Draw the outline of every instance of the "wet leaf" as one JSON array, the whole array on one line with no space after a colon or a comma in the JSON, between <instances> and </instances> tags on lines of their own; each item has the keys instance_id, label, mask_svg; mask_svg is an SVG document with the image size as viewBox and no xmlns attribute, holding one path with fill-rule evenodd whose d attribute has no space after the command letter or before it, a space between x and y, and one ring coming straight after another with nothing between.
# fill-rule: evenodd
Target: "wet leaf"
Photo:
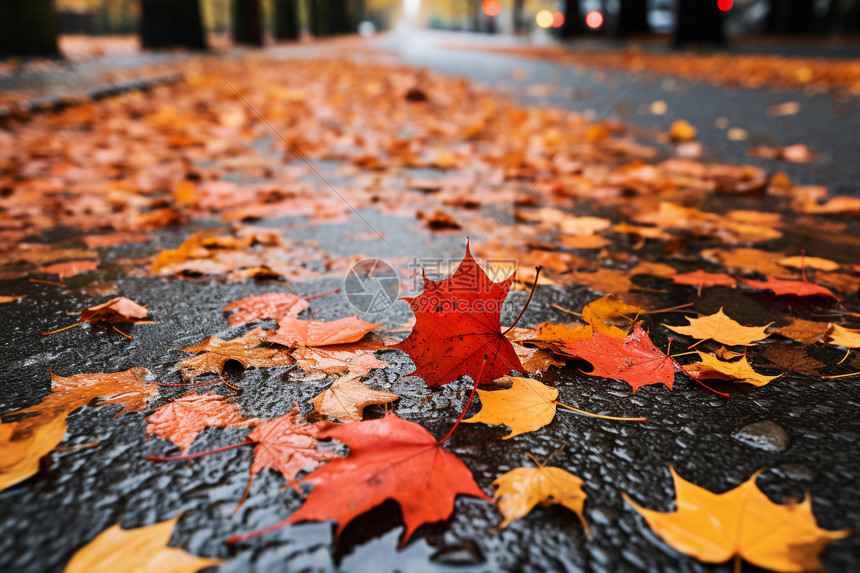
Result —
<instances>
[{"instance_id":1,"label":"wet leaf","mask_svg":"<svg viewBox=\"0 0 860 573\"><path fill-rule=\"evenodd\" d=\"M587 497L582 488L584 482L578 477L560 468L540 466L532 468L526 467L517 468L502 475L493 482L493 486L497 488L494 495L494 500L505 519L499 527L504 528L517 519L524 517L536 506L562 505L576 513L590 539L591 533L583 514L584 503Z\"/></svg>"},{"instance_id":2,"label":"wet leaf","mask_svg":"<svg viewBox=\"0 0 860 573\"><path fill-rule=\"evenodd\" d=\"M510 389L500 390L477 390L483 408L473 417L462 420L467 423L484 423L496 425L504 424L511 428L512 432L503 438L508 439L517 435L537 430L547 425L555 418L558 389L547 386L535 379L507 376L501 381L510 381L512 385Z\"/></svg>"},{"instance_id":3,"label":"wet leaf","mask_svg":"<svg viewBox=\"0 0 860 573\"><path fill-rule=\"evenodd\" d=\"M184 359L176 364L176 369L181 371L183 379L190 380L203 373L216 373L220 375L228 361L233 360L239 363L245 368L253 367L257 368L266 367L287 366L293 364L294 360L285 349L269 345L265 339L266 332L258 327L242 336L229 340L225 340L212 336L200 343L180 350L189 353L202 353L196 356Z\"/></svg>"},{"instance_id":4,"label":"wet leaf","mask_svg":"<svg viewBox=\"0 0 860 573\"><path fill-rule=\"evenodd\" d=\"M683 366L684 370L696 378L715 379L720 379L751 384L757 386L763 386L780 376L766 376L755 372L745 356L736 361L727 361L721 360L715 356L702 352L698 352L700 362Z\"/></svg>"},{"instance_id":5,"label":"wet leaf","mask_svg":"<svg viewBox=\"0 0 860 573\"><path fill-rule=\"evenodd\" d=\"M468 375L479 385L489 383L513 370L522 371L523 367L512 345L502 334L500 324L500 312L513 280L513 275L498 283L493 282L476 262L467 245L465 257L451 278L433 282L424 275L424 291L420 296L406 298L416 316L416 323L408 338L394 347L407 353L416 365L415 374L423 378L430 387L449 383L464 375Z\"/></svg>"},{"instance_id":6,"label":"wet leaf","mask_svg":"<svg viewBox=\"0 0 860 573\"><path fill-rule=\"evenodd\" d=\"M848 536L848 530L829 531L819 528L812 513L810 499L784 505L774 504L755 484L759 471L738 487L722 494L715 494L684 480L670 467L674 479L678 508L675 512L663 513L646 509L633 502L627 494L623 493L624 498L644 517L653 531L675 549L708 563L722 563L732 558L743 559L757 566L780 572L803 572L823 569L818 555L833 540Z\"/></svg>"},{"instance_id":7,"label":"wet leaf","mask_svg":"<svg viewBox=\"0 0 860 573\"><path fill-rule=\"evenodd\" d=\"M467 494L483 499L488 499L474 481L468 468L455 456L442 448L435 438L420 425L400 419L395 414L387 414L385 418L342 425L332 425L321 432L321 436L335 439L350 447L349 457L335 459L299 481L314 486L304 504L282 524L332 520L338 523L336 535L354 518L390 498L399 503L406 527L401 544L405 544L420 525L447 519L454 508L456 494ZM231 541L248 538L243 535Z\"/></svg>"},{"instance_id":8,"label":"wet leaf","mask_svg":"<svg viewBox=\"0 0 860 573\"><path fill-rule=\"evenodd\" d=\"M227 427L255 425L257 420L244 418L237 405L226 401L226 397L210 394L198 395L191 393L158 407L146 420L147 424L146 432L156 434L159 438L171 440L183 452L187 451L199 433L207 427Z\"/></svg>"},{"instance_id":9,"label":"wet leaf","mask_svg":"<svg viewBox=\"0 0 860 573\"><path fill-rule=\"evenodd\" d=\"M330 387L311 400L316 411L321 415L345 421L360 421L363 417L363 411L366 406L386 404L397 400L399 396L388 391L371 389L353 376L335 379Z\"/></svg>"},{"instance_id":10,"label":"wet leaf","mask_svg":"<svg viewBox=\"0 0 860 573\"><path fill-rule=\"evenodd\" d=\"M134 571L138 573L193 573L202 569L219 565L224 560L198 557L187 553L184 549L168 546L175 526L179 517L136 529L123 529L117 524L102 532L88 544L77 551L64 569L64 573L113 573L117 571Z\"/></svg>"},{"instance_id":11,"label":"wet leaf","mask_svg":"<svg viewBox=\"0 0 860 573\"><path fill-rule=\"evenodd\" d=\"M80 321L85 322L128 323L139 322L148 317L148 312L146 308L125 297L116 297L102 304L87 308L81 312Z\"/></svg>"},{"instance_id":12,"label":"wet leaf","mask_svg":"<svg viewBox=\"0 0 860 573\"><path fill-rule=\"evenodd\" d=\"M827 336L829 344L846 348L860 348L860 329L849 329L837 324L831 324L828 331Z\"/></svg>"},{"instance_id":13,"label":"wet leaf","mask_svg":"<svg viewBox=\"0 0 860 573\"><path fill-rule=\"evenodd\" d=\"M645 385L662 383L672 390L676 367L672 359L653 345L648 334L637 324L631 333L623 339L608 336L596 331L591 339L564 345L565 353L569 356L581 358L592 364L594 368L588 375L622 380L630 384L634 392Z\"/></svg>"},{"instance_id":14,"label":"wet leaf","mask_svg":"<svg viewBox=\"0 0 860 573\"><path fill-rule=\"evenodd\" d=\"M280 292L262 294L245 297L226 306L222 310L226 312L236 311L228 317L228 323L230 327L266 319L273 319L277 321L286 318L295 318L310 305L308 301L291 293Z\"/></svg>"},{"instance_id":15,"label":"wet leaf","mask_svg":"<svg viewBox=\"0 0 860 573\"><path fill-rule=\"evenodd\" d=\"M767 337L766 330L770 324L760 327L746 327L735 321L726 315L721 307L717 313L699 318L688 318L689 326L679 326L663 325L675 332L693 337L700 340L713 340L730 346L737 345L748 346Z\"/></svg>"},{"instance_id":16,"label":"wet leaf","mask_svg":"<svg viewBox=\"0 0 860 573\"><path fill-rule=\"evenodd\" d=\"M772 278L764 281L743 280L743 283L752 288L760 290L770 290L777 296L784 296L789 295L801 297L822 297L834 300L841 300L834 293L827 288L810 282L775 279Z\"/></svg>"},{"instance_id":17,"label":"wet leaf","mask_svg":"<svg viewBox=\"0 0 860 573\"><path fill-rule=\"evenodd\" d=\"M282 318L278 323L280 328L274 333L267 336L267 341L289 347L296 346L309 346L314 347L345 344L359 341L364 335L383 325L370 323L357 319L357 314L350 317L327 322L301 320L289 317Z\"/></svg>"}]
</instances>

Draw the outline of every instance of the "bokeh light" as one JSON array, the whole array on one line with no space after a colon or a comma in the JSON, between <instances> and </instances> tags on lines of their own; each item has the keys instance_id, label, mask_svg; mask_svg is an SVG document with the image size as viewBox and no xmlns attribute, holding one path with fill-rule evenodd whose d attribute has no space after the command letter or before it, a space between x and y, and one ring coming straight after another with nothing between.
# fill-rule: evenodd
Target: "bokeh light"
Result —
<instances>
[{"instance_id":1,"label":"bokeh light","mask_svg":"<svg viewBox=\"0 0 860 573\"><path fill-rule=\"evenodd\" d=\"M497 0L484 0L482 4L482 10L484 14L490 17L495 17L500 13L501 9L501 3Z\"/></svg>"},{"instance_id":2,"label":"bokeh light","mask_svg":"<svg viewBox=\"0 0 860 573\"><path fill-rule=\"evenodd\" d=\"M553 17L552 28L559 28L564 25L565 20L564 13L557 11L553 13Z\"/></svg>"},{"instance_id":3,"label":"bokeh light","mask_svg":"<svg viewBox=\"0 0 860 573\"><path fill-rule=\"evenodd\" d=\"M733 6L733 0L718 0L718 6L719 10L724 11L730 11Z\"/></svg>"},{"instance_id":4,"label":"bokeh light","mask_svg":"<svg viewBox=\"0 0 860 573\"><path fill-rule=\"evenodd\" d=\"M548 28L553 25L554 18L552 13L548 10L542 10L537 13L535 17L535 21L538 26L542 28Z\"/></svg>"},{"instance_id":5,"label":"bokeh light","mask_svg":"<svg viewBox=\"0 0 860 573\"><path fill-rule=\"evenodd\" d=\"M587 26L592 29L597 29L601 27L603 23L604 19L602 13L597 10L591 10L586 16L585 21Z\"/></svg>"}]
</instances>

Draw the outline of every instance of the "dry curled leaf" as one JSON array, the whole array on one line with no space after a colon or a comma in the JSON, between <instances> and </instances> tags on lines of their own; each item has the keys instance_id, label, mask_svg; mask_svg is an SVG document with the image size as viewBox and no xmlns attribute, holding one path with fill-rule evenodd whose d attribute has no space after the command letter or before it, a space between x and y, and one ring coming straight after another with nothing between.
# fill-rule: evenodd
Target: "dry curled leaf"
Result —
<instances>
[{"instance_id":1,"label":"dry curled leaf","mask_svg":"<svg viewBox=\"0 0 860 573\"><path fill-rule=\"evenodd\" d=\"M682 367L685 371L695 378L720 379L751 384L757 386L763 386L780 376L766 376L755 372L745 356L733 361L721 360L715 356L702 352L698 352L699 362Z\"/></svg>"}]
</instances>

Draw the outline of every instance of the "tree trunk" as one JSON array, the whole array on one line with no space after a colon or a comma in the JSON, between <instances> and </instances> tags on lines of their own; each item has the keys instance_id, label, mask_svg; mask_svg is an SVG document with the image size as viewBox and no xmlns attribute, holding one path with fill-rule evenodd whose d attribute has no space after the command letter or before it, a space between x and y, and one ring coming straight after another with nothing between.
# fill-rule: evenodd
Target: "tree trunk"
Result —
<instances>
[{"instance_id":1,"label":"tree trunk","mask_svg":"<svg viewBox=\"0 0 860 573\"><path fill-rule=\"evenodd\" d=\"M676 23L674 37L674 46L679 47L692 43L710 43L722 46L725 42L723 27L722 13L719 9L716 1L690 0L678 0L676 16Z\"/></svg>"},{"instance_id":2,"label":"tree trunk","mask_svg":"<svg viewBox=\"0 0 860 573\"><path fill-rule=\"evenodd\" d=\"M648 0L620 0L614 33L615 37L624 37L632 35L646 34L651 31L648 22Z\"/></svg>"},{"instance_id":3,"label":"tree trunk","mask_svg":"<svg viewBox=\"0 0 860 573\"><path fill-rule=\"evenodd\" d=\"M57 20L53 0L0 0L0 55L41 56L55 56L59 54L57 42Z\"/></svg>"},{"instance_id":4,"label":"tree trunk","mask_svg":"<svg viewBox=\"0 0 860 573\"><path fill-rule=\"evenodd\" d=\"M203 28L200 6L198 0L141 0L141 43L144 48L160 48L182 46L194 49L207 49Z\"/></svg>"},{"instance_id":5,"label":"tree trunk","mask_svg":"<svg viewBox=\"0 0 860 573\"><path fill-rule=\"evenodd\" d=\"M264 42L263 32L262 9L260 0L233 0L233 20L232 35L235 43L259 47L263 46Z\"/></svg>"},{"instance_id":6,"label":"tree trunk","mask_svg":"<svg viewBox=\"0 0 860 573\"><path fill-rule=\"evenodd\" d=\"M564 23L559 31L562 38L570 38L581 35L585 30L583 19L580 8L580 4L579 0L566 0L564 11Z\"/></svg>"},{"instance_id":7,"label":"tree trunk","mask_svg":"<svg viewBox=\"0 0 860 573\"><path fill-rule=\"evenodd\" d=\"M309 16L309 27L312 35L316 37L323 37L331 35L330 16L330 0L309 0L307 4Z\"/></svg>"},{"instance_id":8,"label":"tree trunk","mask_svg":"<svg viewBox=\"0 0 860 573\"><path fill-rule=\"evenodd\" d=\"M274 5L274 16L275 20L274 33L275 38L281 40L294 40L299 38L299 22L297 8L297 0L275 0Z\"/></svg>"}]
</instances>

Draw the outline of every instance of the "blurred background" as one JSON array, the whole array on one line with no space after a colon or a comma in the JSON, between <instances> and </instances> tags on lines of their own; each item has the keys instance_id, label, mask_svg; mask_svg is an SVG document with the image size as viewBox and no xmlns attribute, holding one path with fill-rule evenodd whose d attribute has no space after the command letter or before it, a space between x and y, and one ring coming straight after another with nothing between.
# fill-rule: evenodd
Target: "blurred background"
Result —
<instances>
[{"instance_id":1,"label":"blurred background","mask_svg":"<svg viewBox=\"0 0 860 573\"><path fill-rule=\"evenodd\" d=\"M678 46L694 43L721 45L742 42L746 36L804 36L812 40L836 41L860 31L860 0L242 0L3 0L0 4L0 56L55 56L84 49L80 37L96 37L104 41L86 44L86 49L116 51L158 48L222 49L236 45L262 46L277 42L351 34L369 35L389 30L431 29L514 36L536 43L550 43L581 38L647 38Z\"/></svg>"}]
</instances>

